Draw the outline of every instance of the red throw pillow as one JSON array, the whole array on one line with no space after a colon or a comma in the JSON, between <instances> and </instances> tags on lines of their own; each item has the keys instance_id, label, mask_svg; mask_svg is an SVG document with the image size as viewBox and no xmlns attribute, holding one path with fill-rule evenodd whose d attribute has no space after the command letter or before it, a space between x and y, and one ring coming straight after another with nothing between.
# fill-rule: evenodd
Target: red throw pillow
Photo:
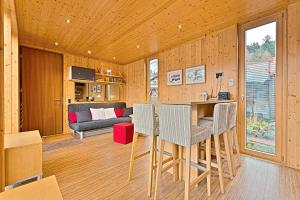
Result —
<instances>
[{"instance_id":1,"label":"red throw pillow","mask_svg":"<svg viewBox=\"0 0 300 200\"><path fill-rule=\"evenodd\" d=\"M76 112L69 112L69 118L70 124L77 123L77 119Z\"/></svg>"},{"instance_id":2,"label":"red throw pillow","mask_svg":"<svg viewBox=\"0 0 300 200\"><path fill-rule=\"evenodd\" d=\"M115 108L114 110L117 117L120 118L118 117L123 117L123 114L124 112L122 108Z\"/></svg>"}]
</instances>

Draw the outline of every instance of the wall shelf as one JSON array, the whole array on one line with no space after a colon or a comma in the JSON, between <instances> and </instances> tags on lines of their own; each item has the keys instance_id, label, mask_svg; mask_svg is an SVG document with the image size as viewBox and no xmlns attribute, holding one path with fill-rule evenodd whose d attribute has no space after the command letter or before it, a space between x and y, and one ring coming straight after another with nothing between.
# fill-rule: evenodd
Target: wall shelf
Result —
<instances>
[{"instance_id":1,"label":"wall shelf","mask_svg":"<svg viewBox=\"0 0 300 200\"><path fill-rule=\"evenodd\" d=\"M96 73L96 76L106 77L117 78L123 79L125 78L119 75L112 75L104 74Z\"/></svg>"},{"instance_id":2,"label":"wall shelf","mask_svg":"<svg viewBox=\"0 0 300 200\"><path fill-rule=\"evenodd\" d=\"M97 80L94 82L102 84L111 84L120 85L124 85L124 83L120 82L115 82L107 81Z\"/></svg>"}]
</instances>

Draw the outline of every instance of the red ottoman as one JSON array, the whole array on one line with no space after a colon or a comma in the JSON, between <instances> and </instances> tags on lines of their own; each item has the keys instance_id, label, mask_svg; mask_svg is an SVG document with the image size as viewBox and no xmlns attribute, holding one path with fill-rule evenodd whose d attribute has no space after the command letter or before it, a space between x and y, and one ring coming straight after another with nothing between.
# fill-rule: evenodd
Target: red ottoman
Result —
<instances>
[{"instance_id":1,"label":"red ottoman","mask_svg":"<svg viewBox=\"0 0 300 200\"><path fill-rule=\"evenodd\" d=\"M113 136L114 142L122 144L127 144L131 142L132 142L133 138L134 126L132 123L123 122L125 123L119 123L114 125L113 128Z\"/></svg>"}]
</instances>

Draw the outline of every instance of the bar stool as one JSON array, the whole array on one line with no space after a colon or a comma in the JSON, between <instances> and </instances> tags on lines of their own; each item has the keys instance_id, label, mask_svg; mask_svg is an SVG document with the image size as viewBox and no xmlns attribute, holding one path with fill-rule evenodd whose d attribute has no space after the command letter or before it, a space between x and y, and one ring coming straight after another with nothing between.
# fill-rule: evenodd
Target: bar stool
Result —
<instances>
[{"instance_id":1,"label":"bar stool","mask_svg":"<svg viewBox=\"0 0 300 200\"><path fill-rule=\"evenodd\" d=\"M228 121L227 125L228 133L230 137L230 147L231 145L230 151L232 159L232 166L233 164L235 171L240 164L240 156L238 140L236 129L236 125L237 109L237 104L236 102L232 102L229 104L228 113ZM233 148L236 152L236 161L234 161L233 152Z\"/></svg>"},{"instance_id":2,"label":"bar stool","mask_svg":"<svg viewBox=\"0 0 300 200\"><path fill-rule=\"evenodd\" d=\"M148 195L150 198L152 190L152 186L153 168L155 164L154 159L156 152L155 152L158 133L158 126L156 122L155 117L154 105L150 104L134 104L133 107L134 129L134 133L132 146L130 162L129 175L129 181L131 181L133 176L134 166L134 161L140 158L145 156L150 153L149 173L148 184ZM152 138L150 150L151 151L147 151L138 155L136 155L136 147L139 134L142 134L153 137Z\"/></svg>"},{"instance_id":3,"label":"bar stool","mask_svg":"<svg viewBox=\"0 0 300 200\"><path fill-rule=\"evenodd\" d=\"M158 198L159 187L162 174L164 172L183 161L182 157L177 158L179 159L174 160L165 167L162 166L163 155L165 142L166 141L186 148L186 152L185 161L186 165L185 170L185 191L184 198L185 200L189 199L190 188L196 185L205 178L207 178L207 188L208 196L210 196L210 189L211 175L210 162L211 154L210 156L211 144L210 138L211 132L211 128L205 127L192 126L192 111L191 106L185 105L161 105L160 107L159 118L160 140L158 162L155 189L155 194L154 199L157 200ZM196 144L206 141L206 159L207 165L205 171L191 182L190 181L191 153L191 145Z\"/></svg>"},{"instance_id":4,"label":"bar stool","mask_svg":"<svg viewBox=\"0 0 300 200\"><path fill-rule=\"evenodd\" d=\"M133 177L134 165L134 161L147 155L150 154L149 170L148 175L149 173L148 182L148 196L151 197L152 192L153 172L156 168L156 154L157 142L157 138L159 134L158 127L158 121L157 117L155 113L155 108L153 104L133 104L134 132L132 145L131 156L130 161L129 176L128 180L131 181ZM136 154L136 147L139 135L140 134L146 135L151 137L151 145L150 150L137 155ZM172 160L172 156L165 160L164 159L164 164Z\"/></svg>"},{"instance_id":5,"label":"bar stool","mask_svg":"<svg viewBox=\"0 0 300 200\"><path fill-rule=\"evenodd\" d=\"M199 121L199 126L204 126L211 127L212 129L212 133L214 140L214 144L217 161L217 163L212 162L210 166L217 168L218 170L219 179L221 191L221 193L224 193L224 185L222 167L221 154L220 147L220 136L223 135L224 139L225 148L226 156L225 156L227 160L230 176L231 179L233 179L233 174L231 157L230 148L227 131L227 123L228 113L229 103L219 103L214 106L213 120L207 119L209 120L203 119ZM206 161L200 159L199 162L205 164L206 164Z\"/></svg>"}]
</instances>

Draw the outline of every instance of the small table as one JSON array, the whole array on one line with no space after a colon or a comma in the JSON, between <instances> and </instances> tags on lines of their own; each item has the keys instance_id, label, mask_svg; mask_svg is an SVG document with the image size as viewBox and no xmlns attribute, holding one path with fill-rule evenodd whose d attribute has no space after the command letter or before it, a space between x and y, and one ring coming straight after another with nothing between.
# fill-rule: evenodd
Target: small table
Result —
<instances>
[{"instance_id":1,"label":"small table","mask_svg":"<svg viewBox=\"0 0 300 200\"><path fill-rule=\"evenodd\" d=\"M16 188L0 193L0 200L18 200L22 199L27 200L63 200L57 181L55 176L51 176L46 178L45 178Z\"/></svg>"},{"instance_id":2,"label":"small table","mask_svg":"<svg viewBox=\"0 0 300 200\"><path fill-rule=\"evenodd\" d=\"M42 140L39 131L35 131L23 132L19 133L7 134L4 135L4 140L5 162L5 186L12 186L18 183L35 177L39 180L42 176Z\"/></svg>"}]
</instances>

